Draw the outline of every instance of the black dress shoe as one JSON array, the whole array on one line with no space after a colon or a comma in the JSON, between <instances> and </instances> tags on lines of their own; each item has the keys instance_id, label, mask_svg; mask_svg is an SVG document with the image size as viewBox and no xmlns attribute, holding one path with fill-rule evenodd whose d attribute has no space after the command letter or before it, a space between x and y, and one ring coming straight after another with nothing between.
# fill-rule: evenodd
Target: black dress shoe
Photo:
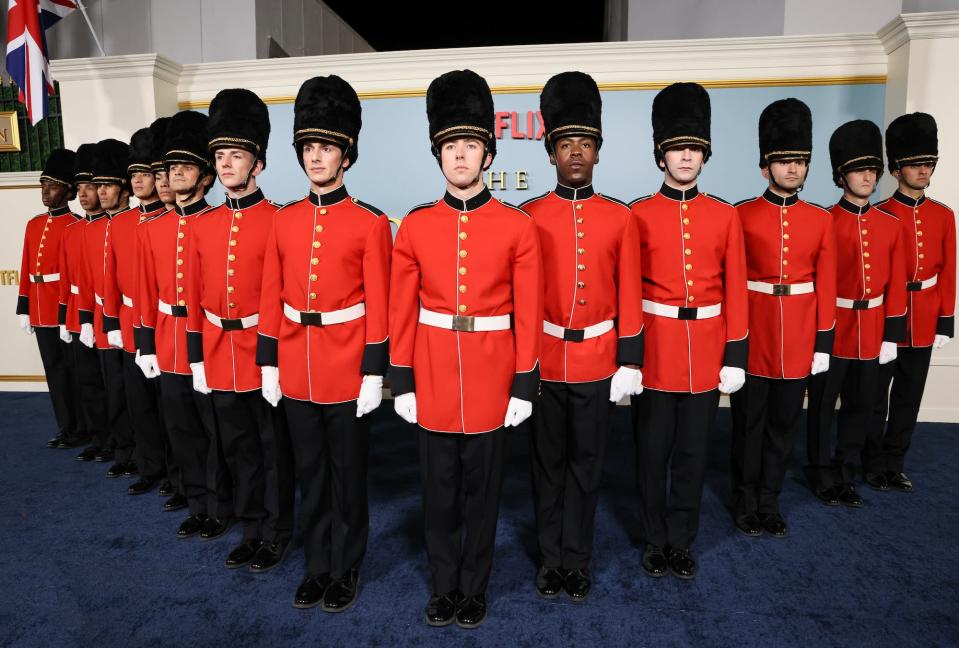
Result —
<instances>
[{"instance_id":1,"label":"black dress shoe","mask_svg":"<svg viewBox=\"0 0 959 648\"><path fill-rule=\"evenodd\" d=\"M769 514L764 514L760 515L761 524L764 531L773 537L778 538L785 538L788 534L788 527L782 517L779 513L773 513Z\"/></svg>"},{"instance_id":2,"label":"black dress shoe","mask_svg":"<svg viewBox=\"0 0 959 648\"><path fill-rule=\"evenodd\" d=\"M839 494L841 489L841 485L834 485L829 487L821 487L814 489L814 493L819 500L829 506L840 506Z\"/></svg>"},{"instance_id":3,"label":"black dress shoe","mask_svg":"<svg viewBox=\"0 0 959 648\"><path fill-rule=\"evenodd\" d=\"M696 564L689 550L669 549L667 557L670 570L674 576L683 580L689 580L695 578L696 568Z\"/></svg>"},{"instance_id":4,"label":"black dress shoe","mask_svg":"<svg viewBox=\"0 0 959 648\"><path fill-rule=\"evenodd\" d=\"M158 491L158 495L162 497L168 497L174 494L174 489L172 484L169 480L165 480L160 486Z\"/></svg>"},{"instance_id":5,"label":"black dress shoe","mask_svg":"<svg viewBox=\"0 0 959 648\"><path fill-rule=\"evenodd\" d=\"M564 588L568 596L575 601L582 601L587 598L591 590L591 579L585 569L573 569L568 571L565 581Z\"/></svg>"},{"instance_id":6,"label":"black dress shoe","mask_svg":"<svg viewBox=\"0 0 959 648\"><path fill-rule=\"evenodd\" d=\"M644 551L642 559L642 567L645 573L650 577L659 578L665 575L668 568L668 564L664 550L660 547L651 544L647 544Z\"/></svg>"},{"instance_id":7,"label":"black dress shoe","mask_svg":"<svg viewBox=\"0 0 959 648\"><path fill-rule=\"evenodd\" d=\"M76 461L85 462L89 462L94 460L100 449L94 446L90 446L85 448L82 452L75 457Z\"/></svg>"},{"instance_id":8,"label":"black dress shoe","mask_svg":"<svg viewBox=\"0 0 959 648\"><path fill-rule=\"evenodd\" d=\"M138 467L134 461L129 461L124 464L124 476L135 476L139 474Z\"/></svg>"},{"instance_id":9,"label":"black dress shoe","mask_svg":"<svg viewBox=\"0 0 959 648\"><path fill-rule=\"evenodd\" d=\"M186 497L180 494L175 494L163 504L162 509L165 512L170 512L182 509L186 507L188 503Z\"/></svg>"},{"instance_id":10,"label":"black dress shoe","mask_svg":"<svg viewBox=\"0 0 959 648\"><path fill-rule=\"evenodd\" d=\"M539 570L535 579L535 588L538 595L543 598L548 599L552 599L558 597L564 588L565 580L565 571L558 568L551 568L543 566Z\"/></svg>"},{"instance_id":11,"label":"black dress shoe","mask_svg":"<svg viewBox=\"0 0 959 648\"><path fill-rule=\"evenodd\" d=\"M227 569L235 569L241 567L250 563L263 543L261 539L251 539L241 543L230 552L225 560L224 565Z\"/></svg>"},{"instance_id":12,"label":"black dress shoe","mask_svg":"<svg viewBox=\"0 0 959 648\"><path fill-rule=\"evenodd\" d=\"M457 608L464 598L461 592L456 590L442 595L432 595L425 611L426 620L429 625L435 627L441 627L450 625L455 619Z\"/></svg>"},{"instance_id":13,"label":"black dress shoe","mask_svg":"<svg viewBox=\"0 0 959 648\"><path fill-rule=\"evenodd\" d=\"M735 525L738 531L742 534L749 537L757 537L761 535L763 528L760 520L756 513L749 512L737 515L735 518Z\"/></svg>"},{"instance_id":14,"label":"black dress shoe","mask_svg":"<svg viewBox=\"0 0 959 648\"><path fill-rule=\"evenodd\" d=\"M113 449L105 449L97 452L93 459L95 462L104 463L109 462L114 460L115 455Z\"/></svg>"},{"instance_id":15,"label":"black dress shoe","mask_svg":"<svg viewBox=\"0 0 959 648\"><path fill-rule=\"evenodd\" d=\"M224 522L214 517L208 517L204 523L200 533L201 540L211 540L221 536L232 526L233 520L229 519Z\"/></svg>"},{"instance_id":16,"label":"black dress shoe","mask_svg":"<svg viewBox=\"0 0 959 648\"><path fill-rule=\"evenodd\" d=\"M293 602L293 607L300 609L307 609L312 608L319 604L323 601L325 592L329 588L331 581L329 574L324 574L317 576L309 576L305 578L299 586L295 594Z\"/></svg>"},{"instance_id":17,"label":"black dress shoe","mask_svg":"<svg viewBox=\"0 0 959 648\"><path fill-rule=\"evenodd\" d=\"M111 478L115 478L123 476L126 466L126 464L122 462L116 462L110 467L106 473L106 477Z\"/></svg>"},{"instance_id":18,"label":"black dress shoe","mask_svg":"<svg viewBox=\"0 0 959 648\"><path fill-rule=\"evenodd\" d=\"M358 595L359 577L358 570L352 568L341 578L333 581L326 590L323 599L323 610L332 613L337 613L346 611L356 602Z\"/></svg>"},{"instance_id":19,"label":"black dress shoe","mask_svg":"<svg viewBox=\"0 0 959 648\"><path fill-rule=\"evenodd\" d=\"M58 434L58 435L48 440L46 443L47 448L53 449L57 449L64 438L62 434Z\"/></svg>"},{"instance_id":20,"label":"black dress shoe","mask_svg":"<svg viewBox=\"0 0 959 648\"><path fill-rule=\"evenodd\" d=\"M486 620L487 614L487 606L485 593L476 595L465 597L457 608L455 616L457 625L462 628L470 629L479 627Z\"/></svg>"},{"instance_id":21,"label":"black dress shoe","mask_svg":"<svg viewBox=\"0 0 959 648\"><path fill-rule=\"evenodd\" d=\"M281 563L284 559L290 545L289 542L283 543L271 543L265 542L259 549L250 564L250 571L256 573L263 573L272 569Z\"/></svg>"},{"instance_id":22,"label":"black dress shoe","mask_svg":"<svg viewBox=\"0 0 959 648\"><path fill-rule=\"evenodd\" d=\"M889 491L889 484L885 475L881 473L866 473L864 479L865 483L874 490L881 491Z\"/></svg>"},{"instance_id":23,"label":"black dress shoe","mask_svg":"<svg viewBox=\"0 0 959 648\"><path fill-rule=\"evenodd\" d=\"M71 436L62 436L57 447L60 449L66 449L75 448L85 444L90 440L86 435L75 435Z\"/></svg>"},{"instance_id":24,"label":"black dress shoe","mask_svg":"<svg viewBox=\"0 0 959 648\"><path fill-rule=\"evenodd\" d=\"M182 522L176 533L178 538L183 539L191 537L199 533L208 517L204 514L199 514L195 515L191 515Z\"/></svg>"},{"instance_id":25,"label":"black dress shoe","mask_svg":"<svg viewBox=\"0 0 959 648\"><path fill-rule=\"evenodd\" d=\"M838 497L841 504L845 506L856 508L861 508L864 504L862 497L857 493L853 484L851 483L844 483L840 489Z\"/></svg>"},{"instance_id":26,"label":"black dress shoe","mask_svg":"<svg viewBox=\"0 0 959 648\"><path fill-rule=\"evenodd\" d=\"M902 472L889 472L885 475L889 487L902 492L911 492L913 489L913 484L909 478Z\"/></svg>"},{"instance_id":27,"label":"black dress shoe","mask_svg":"<svg viewBox=\"0 0 959 648\"><path fill-rule=\"evenodd\" d=\"M152 490L158 481L154 478L142 477L128 487L127 492L130 495L142 495Z\"/></svg>"}]
</instances>

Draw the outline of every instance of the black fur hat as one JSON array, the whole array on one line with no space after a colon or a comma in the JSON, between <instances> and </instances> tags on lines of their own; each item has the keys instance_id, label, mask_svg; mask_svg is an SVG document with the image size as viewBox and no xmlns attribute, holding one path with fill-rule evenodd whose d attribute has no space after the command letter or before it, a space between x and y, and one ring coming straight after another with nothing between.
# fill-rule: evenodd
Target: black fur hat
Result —
<instances>
[{"instance_id":1,"label":"black fur hat","mask_svg":"<svg viewBox=\"0 0 959 648\"><path fill-rule=\"evenodd\" d=\"M191 110L177 112L171 119L169 124L165 146L164 163L167 168L172 164L178 163L195 165L200 167L201 174L212 172L212 165L206 130L208 119L207 115Z\"/></svg>"},{"instance_id":2,"label":"black fur hat","mask_svg":"<svg viewBox=\"0 0 959 648\"><path fill-rule=\"evenodd\" d=\"M76 153L76 159L75 184L80 183L89 183L93 182L95 163L95 154L96 144L92 143L84 143L79 146Z\"/></svg>"},{"instance_id":3,"label":"black fur hat","mask_svg":"<svg viewBox=\"0 0 959 648\"><path fill-rule=\"evenodd\" d=\"M74 184L74 179L76 168L76 153L69 149L61 148L51 151L46 161L40 177L40 181L44 180L72 187Z\"/></svg>"},{"instance_id":4,"label":"black fur hat","mask_svg":"<svg viewBox=\"0 0 959 648\"><path fill-rule=\"evenodd\" d=\"M704 162L708 160L711 154L710 126L711 118L711 106L708 94L702 86L695 83L682 82L670 85L659 92L654 99L652 107L652 121L654 145L654 154L657 165L663 158L663 153L670 149L697 146L704 150Z\"/></svg>"},{"instance_id":5,"label":"black fur hat","mask_svg":"<svg viewBox=\"0 0 959 648\"><path fill-rule=\"evenodd\" d=\"M150 157L150 164L151 170L155 173L165 171L164 159L166 151L166 143L171 117L160 117L153 122L149 128L152 134L152 145Z\"/></svg>"},{"instance_id":6,"label":"black fur hat","mask_svg":"<svg viewBox=\"0 0 959 648\"><path fill-rule=\"evenodd\" d=\"M358 157L358 139L362 124L361 104L357 94L350 84L338 76L331 75L324 77L314 77L304 82L299 89L294 105L294 131L293 142L300 165L303 166L302 149L305 142L315 140L330 142L339 146L344 151L344 158L350 161L350 169L355 164Z\"/></svg>"},{"instance_id":7,"label":"black fur hat","mask_svg":"<svg viewBox=\"0 0 959 648\"><path fill-rule=\"evenodd\" d=\"M494 112L492 95L486 80L471 70L456 70L444 74L433 80L427 89L426 106L432 151L438 158L439 146L445 140L458 137L474 137L484 142L489 153L495 156L496 150L496 140L494 134Z\"/></svg>"},{"instance_id":8,"label":"black fur hat","mask_svg":"<svg viewBox=\"0 0 959 648\"><path fill-rule=\"evenodd\" d=\"M794 98L787 98L770 103L762 112L759 119L759 131L760 167L766 168L770 162L802 160L807 162L811 159L812 143L812 122L810 108L803 102Z\"/></svg>"},{"instance_id":9,"label":"black fur hat","mask_svg":"<svg viewBox=\"0 0 959 648\"><path fill-rule=\"evenodd\" d=\"M266 166L266 152L270 131L269 115L266 104L254 93L245 88L221 90L212 100L209 110L209 120L207 125L208 145L211 152L219 148L239 148L249 151Z\"/></svg>"},{"instance_id":10,"label":"black fur hat","mask_svg":"<svg viewBox=\"0 0 959 648\"><path fill-rule=\"evenodd\" d=\"M595 138L597 142L597 151L602 145L602 128L601 121L602 101L598 87L592 77L582 72L570 71L555 75L547 81L540 96L540 108L546 132L544 140L547 151L552 152L555 141L563 137L588 136Z\"/></svg>"},{"instance_id":11,"label":"black fur hat","mask_svg":"<svg viewBox=\"0 0 959 648\"><path fill-rule=\"evenodd\" d=\"M129 163L129 145L116 139L104 139L96 144L95 153L93 182L97 184L112 184L127 185L128 181L127 170Z\"/></svg>"},{"instance_id":12,"label":"black fur hat","mask_svg":"<svg viewBox=\"0 0 959 648\"><path fill-rule=\"evenodd\" d=\"M151 172L151 167L153 143L153 134L149 126L136 130L131 137L129 145L129 158L127 168L127 174L131 175L136 172Z\"/></svg>"},{"instance_id":13,"label":"black fur hat","mask_svg":"<svg viewBox=\"0 0 959 648\"><path fill-rule=\"evenodd\" d=\"M875 169L879 178L883 171L883 150L882 135L877 125L869 120L854 120L841 125L830 137L829 147L834 183L841 187L840 181L844 173L865 169Z\"/></svg>"},{"instance_id":14,"label":"black fur hat","mask_svg":"<svg viewBox=\"0 0 959 648\"><path fill-rule=\"evenodd\" d=\"M938 134L936 120L928 113L916 112L899 116L891 122L886 131L886 150L888 162L888 167L890 171L898 170L900 166L914 164L936 164L938 160Z\"/></svg>"}]
</instances>

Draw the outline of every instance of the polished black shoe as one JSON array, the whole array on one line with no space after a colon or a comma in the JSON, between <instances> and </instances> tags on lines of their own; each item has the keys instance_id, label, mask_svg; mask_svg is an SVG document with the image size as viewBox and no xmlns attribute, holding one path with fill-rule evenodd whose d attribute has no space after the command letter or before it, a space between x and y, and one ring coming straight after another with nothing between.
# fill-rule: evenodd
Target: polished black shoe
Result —
<instances>
[{"instance_id":1,"label":"polished black shoe","mask_svg":"<svg viewBox=\"0 0 959 648\"><path fill-rule=\"evenodd\" d=\"M165 480L160 486L158 491L158 495L162 497L169 497L174 494L174 488L172 484L169 480Z\"/></svg>"},{"instance_id":2,"label":"polished black shoe","mask_svg":"<svg viewBox=\"0 0 959 648\"><path fill-rule=\"evenodd\" d=\"M461 592L456 590L442 595L433 595L430 599L425 611L426 620L429 625L435 627L441 627L450 625L454 622L457 608L464 598Z\"/></svg>"},{"instance_id":3,"label":"polished black shoe","mask_svg":"<svg viewBox=\"0 0 959 648\"><path fill-rule=\"evenodd\" d=\"M483 624L487 616L487 606L485 593L464 598L457 608L455 616L456 622L459 627L469 629L476 628Z\"/></svg>"},{"instance_id":4,"label":"polished black shoe","mask_svg":"<svg viewBox=\"0 0 959 648\"><path fill-rule=\"evenodd\" d=\"M659 578L666 574L668 567L668 562L664 550L660 547L651 544L647 544L644 551L642 559L642 567L644 572L650 577Z\"/></svg>"},{"instance_id":5,"label":"polished black shoe","mask_svg":"<svg viewBox=\"0 0 959 648\"><path fill-rule=\"evenodd\" d=\"M293 607L300 609L308 609L316 606L323 602L324 596L332 581L328 573L317 576L309 576L304 579L299 586L295 594L293 602Z\"/></svg>"},{"instance_id":6,"label":"polished black shoe","mask_svg":"<svg viewBox=\"0 0 959 648\"><path fill-rule=\"evenodd\" d=\"M111 478L115 478L123 476L126 468L126 464L122 462L116 462L110 467L106 473L106 477Z\"/></svg>"},{"instance_id":7,"label":"polished black shoe","mask_svg":"<svg viewBox=\"0 0 959 648\"><path fill-rule=\"evenodd\" d=\"M99 452L99 448L93 446L89 446L80 453L75 457L76 461L84 462L88 462L93 461Z\"/></svg>"},{"instance_id":8,"label":"polished black shoe","mask_svg":"<svg viewBox=\"0 0 959 648\"><path fill-rule=\"evenodd\" d=\"M46 443L47 448L54 449L60 448L59 447L64 438L62 434L58 434L58 435L48 440Z\"/></svg>"},{"instance_id":9,"label":"polished black shoe","mask_svg":"<svg viewBox=\"0 0 959 648\"><path fill-rule=\"evenodd\" d=\"M259 549L250 564L250 571L254 573L263 573L269 571L278 565L283 562L291 543L273 543L265 542Z\"/></svg>"},{"instance_id":10,"label":"polished black shoe","mask_svg":"<svg viewBox=\"0 0 959 648\"><path fill-rule=\"evenodd\" d=\"M761 514L760 519L763 530L772 537L779 538L785 538L788 534L788 527L781 515L778 513L772 513L770 514Z\"/></svg>"},{"instance_id":11,"label":"polished black shoe","mask_svg":"<svg viewBox=\"0 0 959 648\"><path fill-rule=\"evenodd\" d=\"M874 490L881 491L889 491L889 484L885 474L879 473L866 473L864 479L865 483Z\"/></svg>"},{"instance_id":12,"label":"polished black shoe","mask_svg":"<svg viewBox=\"0 0 959 648\"><path fill-rule=\"evenodd\" d=\"M757 537L761 535L763 528L760 520L756 513L748 513L738 514L735 518L735 525L738 531L742 534L749 537Z\"/></svg>"},{"instance_id":13,"label":"polished black shoe","mask_svg":"<svg viewBox=\"0 0 959 648\"><path fill-rule=\"evenodd\" d=\"M162 509L165 512L170 512L182 509L186 507L188 502L185 496L180 494L175 494L163 504Z\"/></svg>"},{"instance_id":14,"label":"polished black shoe","mask_svg":"<svg viewBox=\"0 0 959 648\"><path fill-rule=\"evenodd\" d=\"M201 540L211 540L222 536L232 526L233 520L229 519L224 522L214 517L208 517L204 523L200 533Z\"/></svg>"},{"instance_id":15,"label":"polished black shoe","mask_svg":"<svg viewBox=\"0 0 959 648\"><path fill-rule=\"evenodd\" d=\"M124 476L135 476L139 474L138 466L132 461L127 461L124 466Z\"/></svg>"},{"instance_id":16,"label":"polished black shoe","mask_svg":"<svg viewBox=\"0 0 959 648\"><path fill-rule=\"evenodd\" d=\"M569 597L575 601L583 601L588 597L591 590L591 579L585 569L573 569L568 571L566 577L564 585L564 589Z\"/></svg>"},{"instance_id":17,"label":"polished black shoe","mask_svg":"<svg viewBox=\"0 0 959 648\"><path fill-rule=\"evenodd\" d=\"M128 487L127 492L130 495L142 495L152 490L158 481L154 478L142 477Z\"/></svg>"},{"instance_id":18,"label":"polished black shoe","mask_svg":"<svg viewBox=\"0 0 959 648\"><path fill-rule=\"evenodd\" d=\"M683 580L689 580L694 578L696 573L696 564L689 550L669 549L667 555L669 568L673 575Z\"/></svg>"},{"instance_id":19,"label":"polished black shoe","mask_svg":"<svg viewBox=\"0 0 959 648\"><path fill-rule=\"evenodd\" d=\"M56 448L63 449L69 449L81 446L89 442L89 438L85 435L77 435L75 436L65 436L61 437L60 441Z\"/></svg>"},{"instance_id":20,"label":"polished black shoe","mask_svg":"<svg viewBox=\"0 0 959 648\"><path fill-rule=\"evenodd\" d=\"M207 518L205 514L189 515L181 524L176 533L177 537L181 539L192 537L200 532Z\"/></svg>"},{"instance_id":21,"label":"polished black shoe","mask_svg":"<svg viewBox=\"0 0 959 648\"><path fill-rule=\"evenodd\" d=\"M911 492L913 489L913 484L909 478L902 472L888 472L885 476L889 487L902 492Z\"/></svg>"},{"instance_id":22,"label":"polished black shoe","mask_svg":"<svg viewBox=\"0 0 959 648\"><path fill-rule=\"evenodd\" d=\"M840 506L839 494L841 489L841 485L834 485L829 487L821 487L814 489L814 493L819 500L828 506Z\"/></svg>"},{"instance_id":23,"label":"polished black shoe","mask_svg":"<svg viewBox=\"0 0 959 648\"><path fill-rule=\"evenodd\" d=\"M565 580L565 571L558 568L549 568L544 566L539 569L535 579L535 588L538 595L543 598L548 599L552 599L558 597L564 588Z\"/></svg>"},{"instance_id":24,"label":"polished black shoe","mask_svg":"<svg viewBox=\"0 0 959 648\"><path fill-rule=\"evenodd\" d=\"M346 611L356 602L358 595L358 589L360 580L358 570L352 569L341 578L333 581L326 590L323 599L323 610L332 613L337 613Z\"/></svg>"},{"instance_id":25,"label":"polished black shoe","mask_svg":"<svg viewBox=\"0 0 959 648\"><path fill-rule=\"evenodd\" d=\"M234 569L242 567L250 563L264 542L259 539L251 539L243 542L236 546L228 555L224 562L224 566L228 569Z\"/></svg>"},{"instance_id":26,"label":"polished black shoe","mask_svg":"<svg viewBox=\"0 0 959 648\"><path fill-rule=\"evenodd\" d=\"M844 483L840 489L838 497L841 504L845 506L856 508L861 508L864 504L863 498L857 493L853 484L849 483Z\"/></svg>"},{"instance_id":27,"label":"polished black shoe","mask_svg":"<svg viewBox=\"0 0 959 648\"><path fill-rule=\"evenodd\" d=\"M104 463L108 462L113 461L115 457L113 449L104 449L97 452L93 459L95 462Z\"/></svg>"}]
</instances>

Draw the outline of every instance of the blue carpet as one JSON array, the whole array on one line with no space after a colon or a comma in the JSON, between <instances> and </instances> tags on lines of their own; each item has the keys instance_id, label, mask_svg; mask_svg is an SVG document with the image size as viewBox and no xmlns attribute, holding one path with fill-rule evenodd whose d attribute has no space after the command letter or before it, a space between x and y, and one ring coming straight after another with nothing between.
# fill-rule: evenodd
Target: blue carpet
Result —
<instances>
[{"instance_id":1,"label":"blue carpet","mask_svg":"<svg viewBox=\"0 0 959 648\"><path fill-rule=\"evenodd\" d=\"M387 401L374 416L370 469L371 533L359 602L342 615L292 609L290 599L302 576L303 550L298 544L283 565L263 576L223 569L222 560L241 535L237 527L218 541L178 540L173 537L183 512L161 513L158 495L126 496L127 479L106 480L104 464L77 464L71 451L46 449L43 442L53 434L52 414L46 394L0 394L2 454L0 458L0 644L18 646L262 646L533 645L728 646L959 646L959 509L955 479L959 456L956 425L922 424L917 432L907 468L918 489L912 494L863 492L867 506L859 511L823 507L806 491L799 467L805 439L798 439L781 504L793 531L789 539L746 539L733 532L728 509L729 416L723 410L712 446L700 535L694 546L701 570L696 581L682 582L670 577L655 581L642 575L631 439L626 408L617 408L597 520L593 594L586 603L540 601L533 590L535 549L525 428L514 432L500 518L487 623L476 631L427 628L421 614L430 590L423 544L415 433L395 417Z\"/></svg>"}]
</instances>

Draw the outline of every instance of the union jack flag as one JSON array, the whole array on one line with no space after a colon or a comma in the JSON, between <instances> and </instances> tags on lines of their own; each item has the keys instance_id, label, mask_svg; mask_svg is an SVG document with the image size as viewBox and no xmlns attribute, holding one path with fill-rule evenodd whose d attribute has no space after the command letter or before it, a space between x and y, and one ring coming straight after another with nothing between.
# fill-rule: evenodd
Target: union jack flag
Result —
<instances>
[{"instance_id":1,"label":"union jack flag","mask_svg":"<svg viewBox=\"0 0 959 648\"><path fill-rule=\"evenodd\" d=\"M48 115L48 96L54 91L49 66L45 30L76 9L78 5L72 0L9 0L6 58L6 69L19 88L19 99L25 106L33 126Z\"/></svg>"}]
</instances>

